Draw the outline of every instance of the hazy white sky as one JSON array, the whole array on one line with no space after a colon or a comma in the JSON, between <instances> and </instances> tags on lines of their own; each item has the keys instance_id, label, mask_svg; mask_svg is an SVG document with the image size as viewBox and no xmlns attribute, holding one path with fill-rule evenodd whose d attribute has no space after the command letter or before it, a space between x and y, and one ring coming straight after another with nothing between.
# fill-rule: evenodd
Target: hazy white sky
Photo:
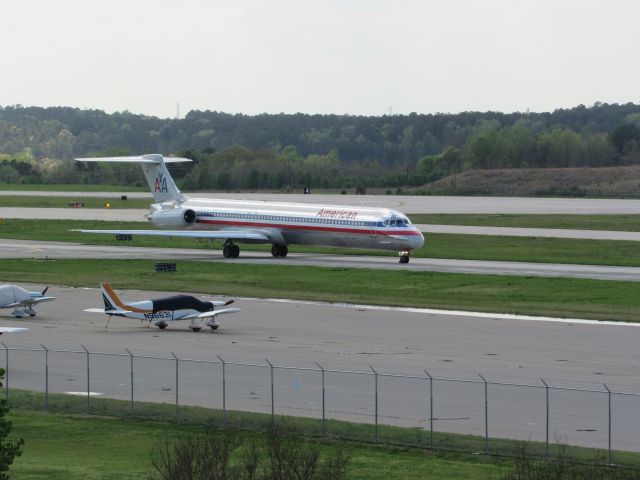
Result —
<instances>
[{"instance_id":1,"label":"hazy white sky","mask_svg":"<svg viewBox=\"0 0 640 480\"><path fill-rule=\"evenodd\" d=\"M112 0L101 2L86 0L0 0L0 105L70 106L174 117L178 101L183 115L190 109L206 109L237 113L322 113L380 115L388 113L430 113L472 110L541 111L597 102L640 102L640 71L638 31L640 0L238 0Z\"/></svg>"}]
</instances>

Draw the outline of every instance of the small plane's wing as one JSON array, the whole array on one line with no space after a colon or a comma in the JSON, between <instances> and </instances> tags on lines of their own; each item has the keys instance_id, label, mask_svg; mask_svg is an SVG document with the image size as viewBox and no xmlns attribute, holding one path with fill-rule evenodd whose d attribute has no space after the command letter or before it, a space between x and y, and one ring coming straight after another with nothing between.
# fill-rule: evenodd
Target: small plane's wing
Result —
<instances>
[{"instance_id":1,"label":"small plane's wing","mask_svg":"<svg viewBox=\"0 0 640 480\"><path fill-rule=\"evenodd\" d=\"M85 233L102 234L120 234L172 237L193 238L216 239L250 240L258 242L270 243L271 241L268 236L263 233L250 231L241 230L235 231L231 230L211 231L194 231L188 230L184 231L160 230L79 230L73 230L74 231Z\"/></svg>"},{"instance_id":2,"label":"small plane's wing","mask_svg":"<svg viewBox=\"0 0 640 480\"><path fill-rule=\"evenodd\" d=\"M132 312L128 310L110 309L91 308L83 310L86 312L93 313L99 313L111 315L115 315L131 313Z\"/></svg>"},{"instance_id":3,"label":"small plane's wing","mask_svg":"<svg viewBox=\"0 0 640 480\"><path fill-rule=\"evenodd\" d=\"M34 305L45 302L55 300L55 297L46 297L42 297L32 298L28 298L20 301L9 304L3 306L3 308L11 308L21 306L25 306Z\"/></svg>"},{"instance_id":4,"label":"small plane's wing","mask_svg":"<svg viewBox=\"0 0 640 480\"><path fill-rule=\"evenodd\" d=\"M21 333L26 332L30 329L26 328L20 327L0 327L0 334L5 333Z\"/></svg>"},{"instance_id":5,"label":"small plane's wing","mask_svg":"<svg viewBox=\"0 0 640 480\"><path fill-rule=\"evenodd\" d=\"M223 314L236 313L242 310L238 308L229 308L227 309L223 309L189 315L181 318L181 320L193 319L197 318L200 319L210 318L214 318L218 315Z\"/></svg>"}]
</instances>

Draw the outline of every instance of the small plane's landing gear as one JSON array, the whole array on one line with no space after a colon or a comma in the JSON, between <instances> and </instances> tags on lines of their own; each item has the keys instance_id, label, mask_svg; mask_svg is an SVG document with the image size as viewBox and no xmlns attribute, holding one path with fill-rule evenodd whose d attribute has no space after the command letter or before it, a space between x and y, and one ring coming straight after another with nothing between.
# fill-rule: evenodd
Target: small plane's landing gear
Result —
<instances>
[{"instance_id":1,"label":"small plane's landing gear","mask_svg":"<svg viewBox=\"0 0 640 480\"><path fill-rule=\"evenodd\" d=\"M199 332L201 329L202 328L198 326L196 327L190 326L192 327L188 327L194 332Z\"/></svg>"},{"instance_id":2,"label":"small plane's landing gear","mask_svg":"<svg viewBox=\"0 0 640 480\"><path fill-rule=\"evenodd\" d=\"M288 253L288 249L287 245L273 245L271 251L272 255L275 257L286 257Z\"/></svg>"},{"instance_id":3,"label":"small plane's landing gear","mask_svg":"<svg viewBox=\"0 0 640 480\"><path fill-rule=\"evenodd\" d=\"M217 325L211 325L210 327L214 332L218 330L219 326Z\"/></svg>"},{"instance_id":4,"label":"small plane's landing gear","mask_svg":"<svg viewBox=\"0 0 640 480\"><path fill-rule=\"evenodd\" d=\"M240 251L239 246L234 244L228 244L223 247L223 256L226 258L237 258L239 257Z\"/></svg>"},{"instance_id":5,"label":"small plane's landing gear","mask_svg":"<svg viewBox=\"0 0 640 480\"><path fill-rule=\"evenodd\" d=\"M157 325L155 326L158 326L161 330L166 328L169 325L165 322L160 322L155 324Z\"/></svg>"}]
</instances>

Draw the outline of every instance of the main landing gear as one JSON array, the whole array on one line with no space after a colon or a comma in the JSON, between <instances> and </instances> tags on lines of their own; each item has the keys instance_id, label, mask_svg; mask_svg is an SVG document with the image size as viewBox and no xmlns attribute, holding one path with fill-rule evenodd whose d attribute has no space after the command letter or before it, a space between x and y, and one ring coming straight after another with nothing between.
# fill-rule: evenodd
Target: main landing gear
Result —
<instances>
[{"instance_id":1,"label":"main landing gear","mask_svg":"<svg viewBox=\"0 0 640 480\"><path fill-rule=\"evenodd\" d=\"M239 246L234 244L228 244L223 247L223 256L226 258L235 258L239 257L240 251Z\"/></svg>"},{"instance_id":2,"label":"main landing gear","mask_svg":"<svg viewBox=\"0 0 640 480\"><path fill-rule=\"evenodd\" d=\"M275 257L286 257L288 253L288 247L285 245L273 245L271 251L272 255Z\"/></svg>"}]
</instances>

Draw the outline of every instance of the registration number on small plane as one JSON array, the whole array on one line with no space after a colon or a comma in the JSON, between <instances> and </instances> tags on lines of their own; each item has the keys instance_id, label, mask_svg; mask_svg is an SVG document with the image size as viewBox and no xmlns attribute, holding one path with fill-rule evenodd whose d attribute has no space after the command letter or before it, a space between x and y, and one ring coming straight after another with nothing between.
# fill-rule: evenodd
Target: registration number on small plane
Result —
<instances>
[{"instance_id":1,"label":"registration number on small plane","mask_svg":"<svg viewBox=\"0 0 640 480\"><path fill-rule=\"evenodd\" d=\"M170 319L171 317L171 313L167 311L162 311L164 312L150 313L144 313L145 318L150 320L153 319Z\"/></svg>"}]
</instances>

